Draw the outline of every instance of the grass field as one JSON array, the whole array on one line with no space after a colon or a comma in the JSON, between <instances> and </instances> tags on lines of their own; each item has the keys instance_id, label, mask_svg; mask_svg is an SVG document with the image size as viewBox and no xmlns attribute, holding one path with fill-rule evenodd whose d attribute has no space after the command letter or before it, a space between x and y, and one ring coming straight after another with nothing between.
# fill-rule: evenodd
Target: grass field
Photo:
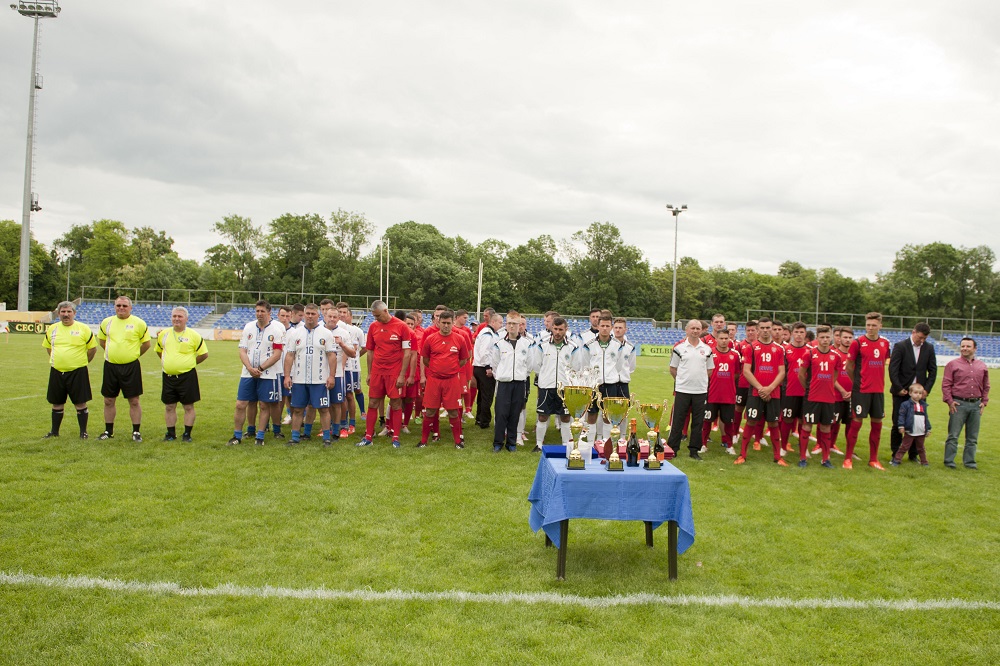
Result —
<instances>
[{"instance_id":1,"label":"grass field","mask_svg":"<svg viewBox=\"0 0 1000 666\"><path fill-rule=\"evenodd\" d=\"M227 447L239 364L235 343L213 342L201 371L203 396L192 444L164 443L158 359L145 355L144 444L128 442L127 410L119 408L118 434L112 442L78 441L75 420L67 417L60 440L41 441L50 421L45 397L46 357L38 337L13 336L0 346L0 374L9 386L0 399L0 609L0 663L207 663L791 663L992 664L1000 661L1000 545L995 508L1000 505L997 463L998 406L985 413L976 471L945 469L941 463L947 417L937 389L931 398L935 437L928 447L931 468L908 464L881 474L860 464L854 471L776 467L765 450L739 468L716 446L701 464L684 457L677 464L690 478L698 538L680 559L679 581L668 581L666 549L646 549L638 523L573 521L566 582L554 581L555 555L527 526L528 496L538 457L528 452L493 454L485 432L470 427L464 452L444 443L417 451L413 434L395 451L384 438L367 450L341 444L325 450L316 444ZM641 357L632 390L648 400L670 396L663 360ZM99 397L91 405L91 436L103 429ZM394 597L390 591L477 594ZM96 396L100 386L99 358L90 369ZM627 595L662 594L641 604Z\"/></svg>"}]
</instances>

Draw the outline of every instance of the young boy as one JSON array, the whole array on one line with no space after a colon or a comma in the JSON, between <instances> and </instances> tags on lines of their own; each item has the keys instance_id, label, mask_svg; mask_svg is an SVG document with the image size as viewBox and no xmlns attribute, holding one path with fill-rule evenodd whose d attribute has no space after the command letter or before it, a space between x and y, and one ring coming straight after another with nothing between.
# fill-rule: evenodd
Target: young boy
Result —
<instances>
[{"instance_id":1,"label":"young boy","mask_svg":"<svg viewBox=\"0 0 1000 666\"><path fill-rule=\"evenodd\" d=\"M902 443L891 461L891 465L899 466L903 456L906 455L911 445L915 446L922 466L928 466L924 444L925 438L931 434L931 425L927 413L926 392L923 386L917 382L910 386L909 391L910 400L901 405L897 424L899 432L903 435Z\"/></svg>"}]
</instances>

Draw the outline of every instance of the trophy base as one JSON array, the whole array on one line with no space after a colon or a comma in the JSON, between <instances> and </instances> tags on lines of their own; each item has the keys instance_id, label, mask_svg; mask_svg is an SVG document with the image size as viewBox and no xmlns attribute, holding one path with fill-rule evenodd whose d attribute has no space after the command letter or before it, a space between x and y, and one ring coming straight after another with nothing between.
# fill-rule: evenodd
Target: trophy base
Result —
<instances>
[{"instance_id":1,"label":"trophy base","mask_svg":"<svg viewBox=\"0 0 1000 666\"><path fill-rule=\"evenodd\" d=\"M569 458L567 462L567 469L572 470L585 470L585 462L582 458L578 459Z\"/></svg>"},{"instance_id":2,"label":"trophy base","mask_svg":"<svg viewBox=\"0 0 1000 666\"><path fill-rule=\"evenodd\" d=\"M619 459L617 460L609 460L607 464L607 471L623 471L624 467L623 462Z\"/></svg>"},{"instance_id":3,"label":"trophy base","mask_svg":"<svg viewBox=\"0 0 1000 666\"><path fill-rule=\"evenodd\" d=\"M657 458L653 457L648 457L644 463L644 468L648 470L657 470L661 469L661 462Z\"/></svg>"}]
</instances>

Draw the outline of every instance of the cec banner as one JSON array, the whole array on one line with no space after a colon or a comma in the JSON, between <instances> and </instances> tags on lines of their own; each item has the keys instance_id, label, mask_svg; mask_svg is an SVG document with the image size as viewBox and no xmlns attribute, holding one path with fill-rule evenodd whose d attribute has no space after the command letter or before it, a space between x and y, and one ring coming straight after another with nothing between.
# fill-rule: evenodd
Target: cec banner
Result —
<instances>
[{"instance_id":1,"label":"cec banner","mask_svg":"<svg viewBox=\"0 0 1000 666\"><path fill-rule=\"evenodd\" d=\"M44 334L47 324L36 322L21 322L13 321L8 323L9 329L11 333Z\"/></svg>"}]
</instances>

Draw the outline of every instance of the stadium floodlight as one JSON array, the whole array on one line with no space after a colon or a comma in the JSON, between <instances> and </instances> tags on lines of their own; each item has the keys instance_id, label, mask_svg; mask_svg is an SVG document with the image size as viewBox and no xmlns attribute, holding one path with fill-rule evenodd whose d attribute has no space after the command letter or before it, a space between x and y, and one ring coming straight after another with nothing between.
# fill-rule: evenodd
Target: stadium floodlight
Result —
<instances>
[{"instance_id":1,"label":"stadium floodlight","mask_svg":"<svg viewBox=\"0 0 1000 666\"><path fill-rule=\"evenodd\" d=\"M20 1L9 6L21 15L34 19L34 34L29 92L28 118L22 215L18 296L17 309L26 312L29 307L30 256L30 220L32 212L40 210L37 197L32 191L32 165L35 116L34 108L36 91L41 88L41 78L37 72L37 60L39 25L39 18L56 18L61 10L57 0L48 0L29 3Z\"/></svg>"},{"instance_id":2,"label":"stadium floodlight","mask_svg":"<svg viewBox=\"0 0 1000 666\"><path fill-rule=\"evenodd\" d=\"M670 327L674 326L676 318L676 302L677 280L677 259L678 237L678 218L681 213L687 211L688 206L685 204L678 208L671 204L667 204L666 208L673 216L675 223L675 235L674 250L673 269L671 318Z\"/></svg>"}]
</instances>

